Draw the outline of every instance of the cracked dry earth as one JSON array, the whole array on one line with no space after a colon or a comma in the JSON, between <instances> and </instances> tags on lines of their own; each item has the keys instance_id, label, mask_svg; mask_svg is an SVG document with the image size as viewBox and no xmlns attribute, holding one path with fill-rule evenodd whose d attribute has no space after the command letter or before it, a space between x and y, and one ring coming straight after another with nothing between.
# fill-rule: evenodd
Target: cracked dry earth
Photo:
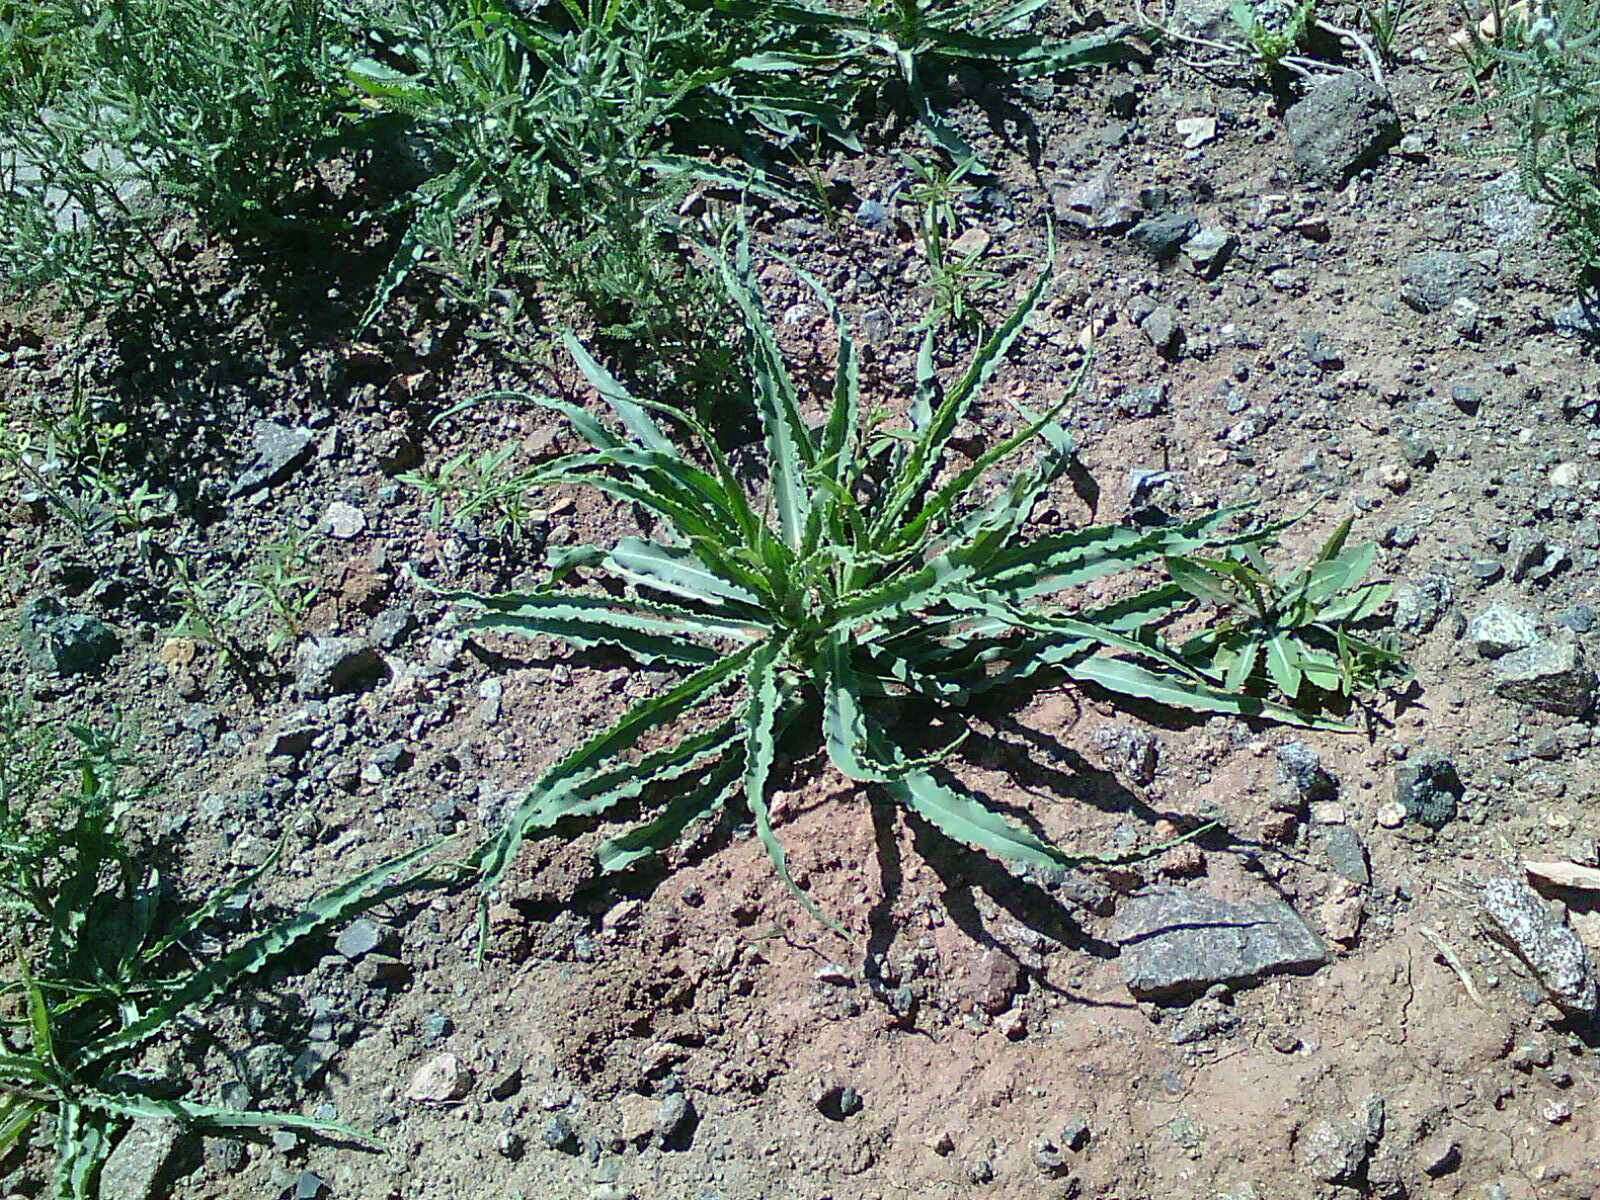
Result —
<instances>
[{"instance_id":1,"label":"cracked dry earth","mask_svg":"<svg viewBox=\"0 0 1600 1200\"><path fill-rule=\"evenodd\" d=\"M1539 217L1506 182L1507 163L1460 152L1484 132L1454 113L1464 80L1439 45L1451 22L1430 7L1377 102L1342 75L1297 119L1257 87L1192 71L1176 52L1090 78L1023 87L1032 128L974 89L955 114L999 174L961 213L1009 276L997 312L1042 261L1046 217L1058 228L1056 291L961 434L974 450L1015 429L1005 390L1040 404L1060 397L1096 335L1088 384L1068 410L1085 471L1033 514L1040 529L1241 502L1304 519L1285 539L1304 555L1350 512L1398 588L1392 610L1418 684L1378 705L1365 732L1343 736L1123 710L1068 689L981 709L954 771L982 796L1027 812L1066 847L1136 849L1215 817L1222 829L1130 869L1021 879L878 806L816 760L789 761L774 812L798 879L850 932L836 938L791 903L747 829L702 830L664 875L600 879L588 855L605 831L527 847L492 910L488 954L477 962L474 896L442 892L378 910L334 942L280 965L215 1025L220 1044L190 1064L202 1098L235 1089L375 1131L383 1154L280 1138L139 1147L121 1196L711 1200L1459 1198L1463 1200L1591 1200L1600 1195L1593 957L1600 951L1594 629L1600 598L1600 440L1588 327ZM310 643L259 697L140 617L117 588L83 578L46 526L19 507L3 533L9 610L49 597L108 622L117 639L102 674L67 675L8 648L3 684L66 716L126 710L140 721L163 789L138 814L147 837L176 843L187 876L207 882L248 867L285 834L289 851L257 903L288 909L334 879L441 832L480 837L546 764L667 677L545 643L463 638L422 585L506 586L524 563L483 554L475 529L436 525L400 470L514 440L523 463L574 445L539 412L482 410L430 429L432 415L492 384L561 389L597 407L572 378L503 360L421 306L359 347L333 336L290 345L241 317L203 381L216 414L182 458L199 495L241 494L191 536L216 566L290 528L320 533ZM756 218L756 251L783 250L829 284L867 343L865 387L903 403L925 298L896 159L886 152L831 165L839 222L773 212ZM13 312L5 320L7 392L63 396L79 369L134 398L151 386L105 328L71 338L42 318ZM831 363L832 327L789 270L771 260L761 279L787 352L820 387ZM633 529L631 514L588 495L546 497L538 536L549 543L606 541ZM27 1163L0 1190L31 1195Z\"/></svg>"}]
</instances>

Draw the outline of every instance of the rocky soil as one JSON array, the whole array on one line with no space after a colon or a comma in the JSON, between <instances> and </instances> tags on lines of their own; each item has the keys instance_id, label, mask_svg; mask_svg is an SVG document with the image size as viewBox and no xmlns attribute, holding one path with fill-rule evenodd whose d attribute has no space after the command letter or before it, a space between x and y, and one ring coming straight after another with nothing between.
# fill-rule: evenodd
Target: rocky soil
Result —
<instances>
[{"instance_id":1,"label":"rocky soil","mask_svg":"<svg viewBox=\"0 0 1600 1200\"><path fill-rule=\"evenodd\" d=\"M958 440L973 452L1016 427L1006 391L1040 405L1061 397L1094 338L1089 384L1069 410L1085 472L1034 513L1042 529L1250 502L1274 517L1308 513L1284 540L1303 555L1350 512L1398 588L1392 612L1418 680L1345 736L1121 710L1068 689L980 710L956 769L970 788L1028 811L1065 846L1150 846L1203 816L1223 829L1132 869L1021 879L878 806L818 761L789 761L775 812L798 878L850 931L835 937L791 902L747 829L708 829L661 874L600 878L588 856L603 831L528 847L490 913L491 939L479 962L474 894L442 890L378 909L216 1014L213 1041L168 1064L201 1097L286 1105L372 1130L381 1154L282 1134L252 1143L141 1127L106 1172L107 1199L515 1197L585 1200L851 1200L903 1197L1297 1200L1348 1196L1588 1200L1600 1195L1595 955L1600 952L1600 753L1595 747L1600 468L1594 322L1505 160L1468 155L1486 130L1457 111L1467 80L1441 45L1455 19L1431 5L1407 29L1380 88L1360 60L1278 97L1245 74L1196 69L1186 42L1107 74L1001 92L975 79L954 115L998 172L960 211L1008 278L993 313L1031 279L1055 223L1056 291ZM435 424L435 415L493 385L565 392L594 407L570 370L463 337L463 321L417 294L357 341L334 278L314 282L304 322L262 317L236 289L240 267L222 246L198 246L214 324L186 345L164 330L154 351L115 318L87 328L17 308L0 317L4 395L64 409L79 380L127 412L132 461L181 497L172 537L206 570L240 578L260 548L296 533L311 549L302 636L269 654L263 612L241 620L252 680L149 613L131 538L78 543L19 485L5 498L2 686L72 719L124 712L139 724L160 790L135 815L197 892L287 850L249 909L274 914L384 856L449 833L470 846L560 753L669 677L547 643L464 636L433 589L535 580L545 546L608 540L635 528L632 514L587 494L535 496L520 535L436 514L404 473L507 446L524 466L576 445L541 409L488 405ZM831 164L836 214L764 212L756 252L783 251L827 283L866 342L864 386L891 407L907 397L926 291L898 160L881 152ZM788 268L769 258L761 280L790 359L825 380L833 343L828 317ZM36 1195L40 1160L6 1164L0 1194ZM1193 3L1172 17L1202 31L1216 15ZM948 337L940 365L960 364L971 341Z\"/></svg>"}]
</instances>

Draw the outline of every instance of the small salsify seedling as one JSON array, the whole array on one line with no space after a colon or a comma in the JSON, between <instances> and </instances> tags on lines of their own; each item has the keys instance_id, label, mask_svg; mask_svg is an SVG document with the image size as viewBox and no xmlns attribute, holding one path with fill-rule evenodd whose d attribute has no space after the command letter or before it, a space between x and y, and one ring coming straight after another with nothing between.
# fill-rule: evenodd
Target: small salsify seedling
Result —
<instances>
[{"instance_id":1,"label":"small salsify seedling","mask_svg":"<svg viewBox=\"0 0 1600 1200\"><path fill-rule=\"evenodd\" d=\"M1167 566L1172 581L1199 601L1217 606L1224 614L1222 622L1180 645L1177 652L1221 686L1233 691L1260 690L1269 685L1291 702L1310 699L1307 689L1345 700L1409 678L1398 648L1389 641L1362 637L1353 628L1375 616L1391 596L1391 584L1366 581L1377 551L1371 543L1346 549L1353 518L1345 518L1309 565L1275 578L1257 546L1241 547L1237 557L1168 559Z\"/></svg>"},{"instance_id":2,"label":"small salsify seedling","mask_svg":"<svg viewBox=\"0 0 1600 1200\"><path fill-rule=\"evenodd\" d=\"M99 1195L100 1168L130 1121L157 1117L197 1130L294 1128L317 1135L367 1142L368 1137L344 1125L291 1113L238 1109L175 1096L130 1068L153 1042L177 1033L196 1014L306 939L324 935L381 896L423 879L401 876L435 848L427 845L360 873L308 901L300 912L220 953L206 947L204 931L226 902L253 890L279 857L192 906L177 904L163 877L128 848L120 824L131 793L127 780L131 748L117 730L72 725L66 733L38 723L14 703L0 708L0 897L13 947L0 974L0 996L17 999L22 1018L8 1021L0 1051L0 1156L8 1152L45 1117L53 1124L55 1200L88 1200Z\"/></svg>"},{"instance_id":3,"label":"small salsify seedling","mask_svg":"<svg viewBox=\"0 0 1600 1200\"><path fill-rule=\"evenodd\" d=\"M526 486L585 485L647 511L659 522L657 536L560 550L549 588L502 595L450 594L469 616L468 628L556 638L578 647L615 646L642 664L685 672L669 690L643 701L546 770L500 832L475 853L488 901L527 837L546 834L567 818L596 817L632 799L669 800L648 819L599 848L601 868L619 870L669 847L694 823L741 801L782 880L814 916L827 919L792 881L767 803L781 735L814 736L839 771L959 841L1014 864L1053 869L1106 859L1066 852L962 788L920 741L927 722L901 723L895 715L906 701L931 706L954 724L972 696L1056 675L1124 697L1198 710L1336 728L1332 719L1221 685L1148 631L1193 604L1187 592L1171 581L1087 608L1049 603L1086 584L1200 552L1253 544L1271 531L1228 533L1237 509L1162 528L1102 525L1031 538L1025 527L1034 504L1069 467L1076 447L1058 418L1076 387L1042 413L1019 406L1021 427L961 466L946 455L952 434L1016 340L1047 289L1047 269L949 387L940 386L931 330L921 344L908 426L890 432L863 426L857 350L845 317L818 283L796 268L830 314L838 330L836 375L824 422L812 428L756 291L748 244L733 258L711 256L747 328L746 360L766 441L766 492L752 496L713 435L685 411L637 399L568 334L567 350L623 427L619 433L569 400L505 394L561 413L593 449L554 460L524 478ZM610 586L576 591L560 582L575 571L592 572ZM663 426L684 431L694 452L680 448ZM662 735L668 742L641 755L637 747Z\"/></svg>"}]
</instances>

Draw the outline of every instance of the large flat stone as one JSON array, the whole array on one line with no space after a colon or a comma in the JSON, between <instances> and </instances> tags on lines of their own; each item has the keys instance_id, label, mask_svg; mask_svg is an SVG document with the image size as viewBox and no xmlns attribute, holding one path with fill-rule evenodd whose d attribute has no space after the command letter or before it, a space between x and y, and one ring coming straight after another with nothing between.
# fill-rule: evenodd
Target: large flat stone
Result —
<instances>
[{"instance_id":1,"label":"large flat stone","mask_svg":"<svg viewBox=\"0 0 1600 1200\"><path fill-rule=\"evenodd\" d=\"M1330 960L1326 946L1285 902L1275 900L1259 903L1235 903L1195 890L1164 887L1134 897L1123 907L1113 935L1121 947L1121 962L1128 989L1137 997L1155 999L1174 998L1202 992L1215 984L1253 981L1269 974L1311 971Z\"/></svg>"}]
</instances>

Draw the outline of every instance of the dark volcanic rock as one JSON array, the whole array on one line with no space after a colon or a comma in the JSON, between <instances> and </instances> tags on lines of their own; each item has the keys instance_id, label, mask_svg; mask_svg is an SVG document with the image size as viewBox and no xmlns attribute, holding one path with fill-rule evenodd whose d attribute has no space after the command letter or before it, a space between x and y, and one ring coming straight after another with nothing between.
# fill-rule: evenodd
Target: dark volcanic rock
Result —
<instances>
[{"instance_id":1,"label":"dark volcanic rock","mask_svg":"<svg viewBox=\"0 0 1600 1200\"><path fill-rule=\"evenodd\" d=\"M1250 981L1275 973L1305 971L1327 963L1328 949L1287 904L1279 900L1255 904L1233 903L1198 891L1159 887L1127 902L1113 934L1121 947L1121 962L1128 989L1139 998L1165 999L1202 992L1216 984Z\"/></svg>"},{"instance_id":2,"label":"dark volcanic rock","mask_svg":"<svg viewBox=\"0 0 1600 1200\"><path fill-rule=\"evenodd\" d=\"M1556 642L1542 641L1501 657L1495 665L1496 694L1556 715L1583 717L1593 707L1596 685L1595 673L1587 664L1581 648L1576 642Z\"/></svg>"},{"instance_id":3,"label":"dark volcanic rock","mask_svg":"<svg viewBox=\"0 0 1600 1200\"><path fill-rule=\"evenodd\" d=\"M1394 798L1404 809L1407 819L1418 821L1432 830L1438 830L1454 818L1464 789L1452 760L1442 755L1424 752L1395 771Z\"/></svg>"},{"instance_id":4,"label":"dark volcanic rock","mask_svg":"<svg viewBox=\"0 0 1600 1200\"><path fill-rule=\"evenodd\" d=\"M49 596L39 596L28 602L23 608L20 621L19 639L24 656L35 667L64 677L93 673L104 667L120 648L119 638L106 624L93 616L68 612L60 602Z\"/></svg>"},{"instance_id":5,"label":"dark volcanic rock","mask_svg":"<svg viewBox=\"0 0 1600 1200\"><path fill-rule=\"evenodd\" d=\"M1314 87L1305 98L1288 110L1285 120L1296 165L1305 180L1330 186L1340 186L1358 171L1375 161L1400 138L1400 121L1388 93L1361 73L1347 72Z\"/></svg>"}]
</instances>

